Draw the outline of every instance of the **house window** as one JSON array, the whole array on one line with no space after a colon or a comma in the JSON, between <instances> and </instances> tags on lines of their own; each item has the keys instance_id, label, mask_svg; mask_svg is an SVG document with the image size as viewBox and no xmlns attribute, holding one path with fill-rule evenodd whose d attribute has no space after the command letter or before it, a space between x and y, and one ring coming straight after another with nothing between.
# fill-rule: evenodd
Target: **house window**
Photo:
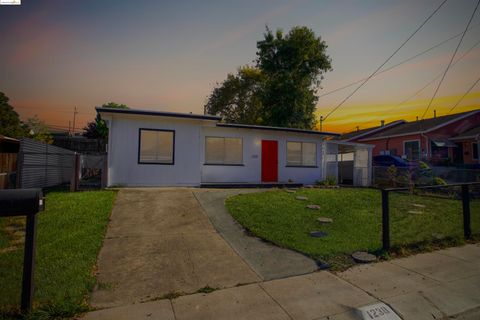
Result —
<instances>
[{"instance_id":1,"label":"house window","mask_svg":"<svg viewBox=\"0 0 480 320\"><path fill-rule=\"evenodd\" d=\"M171 130L147 129L139 129L139 148L138 163L143 164L165 164L170 165L174 164L174 144L175 132Z\"/></svg>"},{"instance_id":2,"label":"house window","mask_svg":"<svg viewBox=\"0 0 480 320\"><path fill-rule=\"evenodd\" d=\"M449 157L448 152L448 147L446 146L442 146L441 143L435 142L437 141L431 141L431 155L432 159L437 160L446 159Z\"/></svg>"},{"instance_id":3,"label":"house window","mask_svg":"<svg viewBox=\"0 0 480 320\"><path fill-rule=\"evenodd\" d=\"M417 140L413 141L405 141L404 144L404 153L406 156L408 160L418 160L420 157L420 142Z\"/></svg>"},{"instance_id":4,"label":"house window","mask_svg":"<svg viewBox=\"0 0 480 320\"><path fill-rule=\"evenodd\" d=\"M472 157L474 160L478 160L479 159L478 152L478 143L473 143L472 141Z\"/></svg>"},{"instance_id":5,"label":"house window","mask_svg":"<svg viewBox=\"0 0 480 320\"><path fill-rule=\"evenodd\" d=\"M212 137L205 137L205 164L230 165L243 165L243 140L240 138Z\"/></svg>"},{"instance_id":6,"label":"house window","mask_svg":"<svg viewBox=\"0 0 480 320\"><path fill-rule=\"evenodd\" d=\"M304 166L309 167L316 166L316 143L302 142L287 142L287 166Z\"/></svg>"}]
</instances>

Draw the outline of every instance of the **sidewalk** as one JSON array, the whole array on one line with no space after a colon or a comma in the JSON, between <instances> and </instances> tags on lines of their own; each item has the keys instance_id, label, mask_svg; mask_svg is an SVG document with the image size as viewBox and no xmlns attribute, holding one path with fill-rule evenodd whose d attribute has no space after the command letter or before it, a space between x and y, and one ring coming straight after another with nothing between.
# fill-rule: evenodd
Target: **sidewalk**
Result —
<instances>
[{"instance_id":1,"label":"sidewalk","mask_svg":"<svg viewBox=\"0 0 480 320\"><path fill-rule=\"evenodd\" d=\"M82 318L88 320L107 319L230 319L306 319L339 320L358 319L356 308L378 302L383 302L391 306L402 319L442 319L450 316L456 319L480 319L480 244L474 244L374 264L358 266L338 274L322 271L304 275L218 290L208 294L196 294L183 296L172 300L161 300L92 312Z\"/></svg>"}]
</instances>

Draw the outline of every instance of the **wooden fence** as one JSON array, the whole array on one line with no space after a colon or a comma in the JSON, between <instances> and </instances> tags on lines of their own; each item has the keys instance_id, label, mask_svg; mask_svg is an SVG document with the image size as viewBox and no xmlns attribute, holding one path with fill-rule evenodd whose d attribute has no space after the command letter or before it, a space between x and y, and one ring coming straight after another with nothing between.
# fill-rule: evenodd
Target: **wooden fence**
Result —
<instances>
[{"instance_id":1,"label":"wooden fence","mask_svg":"<svg viewBox=\"0 0 480 320\"><path fill-rule=\"evenodd\" d=\"M10 174L11 175L12 174L16 171L17 165L17 153L0 153L0 189L4 189L9 187Z\"/></svg>"},{"instance_id":2,"label":"wooden fence","mask_svg":"<svg viewBox=\"0 0 480 320\"><path fill-rule=\"evenodd\" d=\"M7 173L14 172L16 171L17 161L17 153L0 153L0 173Z\"/></svg>"}]
</instances>

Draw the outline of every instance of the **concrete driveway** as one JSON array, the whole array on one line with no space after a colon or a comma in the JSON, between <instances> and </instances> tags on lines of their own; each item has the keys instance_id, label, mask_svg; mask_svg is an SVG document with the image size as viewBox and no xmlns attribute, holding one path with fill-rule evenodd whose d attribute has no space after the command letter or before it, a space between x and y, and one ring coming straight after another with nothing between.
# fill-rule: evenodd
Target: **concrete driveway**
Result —
<instances>
[{"instance_id":1,"label":"concrete driveway","mask_svg":"<svg viewBox=\"0 0 480 320\"><path fill-rule=\"evenodd\" d=\"M225 200L229 197L239 194L255 192L265 192L265 190L259 189L197 189L193 191L197 199L217 231L263 280L279 279L313 272L319 269L320 265L315 261L300 253L274 245L250 234L247 234L243 226L236 222L228 212L225 206Z\"/></svg>"},{"instance_id":2,"label":"concrete driveway","mask_svg":"<svg viewBox=\"0 0 480 320\"><path fill-rule=\"evenodd\" d=\"M91 303L93 307L102 308L134 303L166 297L171 297L178 293L193 293L204 287L223 288L261 281L259 277L223 239L215 230L190 189L173 188L171 189L122 189L118 194L104 243L99 255L97 277L99 284L92 294Z\"/></svg>"}]
</instances>

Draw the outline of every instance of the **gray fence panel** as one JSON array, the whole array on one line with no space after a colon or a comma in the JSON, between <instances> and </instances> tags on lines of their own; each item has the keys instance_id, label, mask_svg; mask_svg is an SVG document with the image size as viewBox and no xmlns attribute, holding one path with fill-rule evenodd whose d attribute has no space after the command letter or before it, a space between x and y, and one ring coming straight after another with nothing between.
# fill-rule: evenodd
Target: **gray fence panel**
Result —
<instances>
[{"instance_id":1,"label":"gray fence panel","mask_svg":"<svg viewBox=\"0 0 480 320\"><path fill-rule=\"evenodd\" d=\"M70 182L74 163L74 152L59 147L53 146L37 141L29 139L22 139L20 147L19 168L20 172L19 183L19 188L25 188L48 187Z\"/></svg>"}]
</instances>

